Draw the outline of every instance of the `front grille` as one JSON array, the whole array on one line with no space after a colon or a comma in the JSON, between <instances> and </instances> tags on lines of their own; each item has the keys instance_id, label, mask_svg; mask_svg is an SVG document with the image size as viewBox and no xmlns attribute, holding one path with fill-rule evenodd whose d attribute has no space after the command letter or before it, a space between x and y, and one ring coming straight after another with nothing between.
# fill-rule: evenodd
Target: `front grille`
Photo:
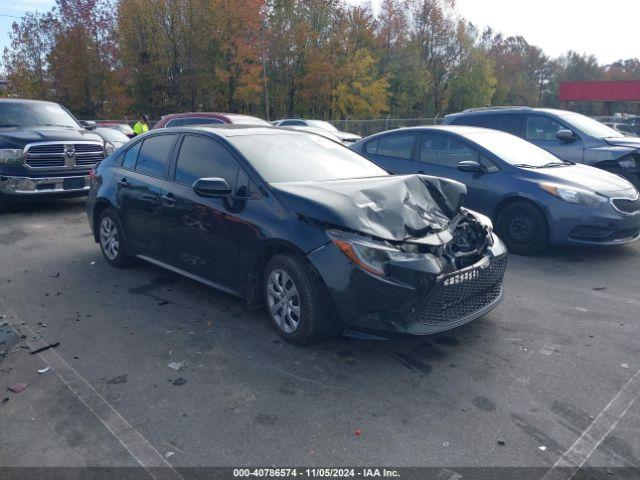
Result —
<instances>
[{"instance_id":1,"label":"front grille","mask_svg":"<svg viewBox=\"0 0 640 480\"><path fill-rule=\"evenodd\" d=\"M26 165L32 168L89 167L94 165L104 159L104 154L103 145L97 142L70 143L64 142L48 142L28 145L25 154L25 161Z\"/></svg>"},{"instance_id":2,"label":"front grille","mask_svg":"<svg viewBox=\"0 0 640 480\"><path fill-rule=\"evenodd\" d=\"M438 280L416 309L415 320L422 324L432 326L442 326L455 323L476 313L491 305L501 297L502 291L502 282L507 263L506 255L495 260L486 267L477 267L449 274Z\"/></svg>"},{"instance_id":3,"label":"front grille","mask_svg":"<svg viewBox=\"0 0 640 480\"><path fill-rule=\"evenodd\" d=\"M613 199L612 201L615 209L622 213L629 214L635 214L640 212L640 196L633 200L627 199Z\"/></svg>"}]
</instances>

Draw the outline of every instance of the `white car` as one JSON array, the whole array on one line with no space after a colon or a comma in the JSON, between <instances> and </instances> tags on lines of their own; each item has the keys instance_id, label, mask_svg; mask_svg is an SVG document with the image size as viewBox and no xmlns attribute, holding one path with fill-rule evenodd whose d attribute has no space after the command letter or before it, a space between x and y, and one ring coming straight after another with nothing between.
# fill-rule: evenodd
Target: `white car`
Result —
<instances>
[{"instance_id":1,"label":"white car","mask_svg":"<svg viewBox=\"0 0 640 480\"><path fill-rule=\"evenodd\" d=\"M327 121L308 119L282 119L271 122L274 126L283 127L316 127L330 132L334 135L340 138L341 142L347 145L349 145L361 139L362 137L358 135L346 132L339 131L336 127Z\"/></svg>"}]
</instances>

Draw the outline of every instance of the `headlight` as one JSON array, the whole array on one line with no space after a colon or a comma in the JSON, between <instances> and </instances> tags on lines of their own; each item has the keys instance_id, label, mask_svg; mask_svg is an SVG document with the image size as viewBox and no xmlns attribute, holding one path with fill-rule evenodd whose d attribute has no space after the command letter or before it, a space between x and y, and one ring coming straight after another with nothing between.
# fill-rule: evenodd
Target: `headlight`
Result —
<instances>
[{"instance_id":1,"label":"headlight","mask_svg":"<svg viewBox=\"0 0 640 480\"><path fill-rule=\"evenodd\" d=\"M625 169L629 169L629 170L637 168L637 162L635 158L629 157L625 157L625 158L618 160L618 164L619 164L621 168Z\"/></svg>"},{"instance_id":2,"label":"headlight","mask_svg":"<svg viewBox=\"0 0 640 480\"><path fill-rule=\"evenodd\" d=\"M468 213L475 217L478 222L484 226L488 227L491 230L493 230L493 224L490 218L484 215L473 210L465 209Z\"/></svg>"},{"instance_id":3,"label":"headlight","mask_svg":"<svg viewBox=\"0 0 640 480\"><path fill-rule=\"evenodd\" d=\"M111 143L110 142L106 142L105 145L105 153L107 156L111 154L115 151L116 147Z\"/></svg>"},{"instance_id":4,"label":"headlight","mask_svg":"<svg viewBox=\"0 0 640 480\"><path fill-rule=\"evenodd\" d=\"M0 164L7 164L18 165L23 163L23 153L21 149L0 149Z\"/></svg>"},{"instance_id":5,"label":"headlight","mask_svg":"<svg viewBox=\"0 0 640 480\"><path fill-rule=\"evenodd\" d=\"M596 207L607 201L605 197L581 189L566 187L541 182L540 187L549 193L567 202L577 204Z\"/></svg>"},{"instance_id":6,"label":"headlight","mask_svg":"<svg viewBox=\"0 0 640 480\"><path fill-rule=\"evenodd\" d=\"M327 234L333 243L354 263L366 271L377 276L386 276L385 264L391 260L404 260L415 258L417 254L404 252L383 241L377 241L358 235L335 230L327 230Z\"/></svg>"}]
</instances>

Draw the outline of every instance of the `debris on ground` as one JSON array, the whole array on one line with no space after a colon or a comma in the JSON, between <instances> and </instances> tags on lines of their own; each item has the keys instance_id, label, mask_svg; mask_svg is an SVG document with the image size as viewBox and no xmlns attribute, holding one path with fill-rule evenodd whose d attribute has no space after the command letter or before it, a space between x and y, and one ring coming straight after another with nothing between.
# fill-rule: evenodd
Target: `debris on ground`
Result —
<instances>
[{"instance_id":1,"label":"debris on ground","mask_svg":"<svg viewBox=\"0 0 640 480\"><path fill-rule=\"evenodd\" d=\"M497 442L497 444L501 446L505 446L506 444L506 442L502 439L498 439Z\"/></svg>"},{"instance_id":2,"label":"debris on ground","mask_svg":"<svg viewBox=\"0 0 640 480\"><path fill-rule=\"evenodd\" d=\"M158 301L157 304L158 306L162 306L166 305L170 303L168 300L161 300L163 301Z\"/></svg>"},{"instance_id":3,"label":"debris on ground","mask_svg":"<svg viewBox=\"0 0 640 480\"><path fill-rule=\"evenodd\" d=\"M628 369L629 367L630 366L626 363L622 363L621 366L623 368Z\"/></svg>"},{"instance_id":4,"label":"debris on ground","mask_svg":"<svg viewBox=\"0 0 640 480\"><path fill-rule=\"evenodd\" d=\"M14 393L19 393L28 387L29 384L24 382L20 382L9 386L8 390Z\"/></svg>"},{"instance_id":5,"label":"debris on ground","mask_svg":"<svg viewBox=\"0 0 640 480\"><path fill-rule=\"evenodd\" d=\"M180 386L185 384L188 381L184 378L180 377L172 381L172 384L176 386Z\"/></svg>"},{"instance_id":6,"label":"debris on ground","mask_svg":"<svg viewBox=\"0 0 640 480\"><path fill-rule=\"evenodd\" d=\"M45 323L41 322L37 322L37 325L44 328L47 328L47 325Z\"/></svg>"},{"instance_id":7,"label":"debris on ground","mask_svg":"<svg viewBox=\"0 0 640 480\"><path fill-rule=\"evenodd\" d=\"M172 362L168 364L168 367L174 370L179 371L185 366L186 366L186 362L184 361L182 362Z\"/></svg>"},{"instance_id":8,"label":"debris on ground","mask_svg":"<svg viewBox=\"0 0 640 480\"><path fill-rule=\"evenodd\" d=\"M54 348L58 347L60 344L60 342L55 342L55 343L47 345L32 351L29 353L32 355Z\"/></svg>"},{"instance_id":9,"label":"debris on ground","mask_svg":"<svg viewBox=\"0 0 640 480\"><path fill-rule=\"evenodd\" d=\"M91 261L90 264L92 266L96 264L98 262L94 261Z\"/></svg>"},{"instance_id":10,"label":"debris on ground","mask_svg":"<svg viewBox=\"0 0 640 480\"><path fill-rule=\"evenodd\" d=\"M171 451L170 451L165 454L165 458L167 459L173 456L175 453Z\"/></svg>"},{"instance_id":11,"label":"debris on ground","mask_svg":"<svg viewBox=\"0 0 640 480\"><path fill-rule=\"evenodd\" d=\"M360 429L355 429L354 434L356 437L360 437L362 433Z\"/></svg>"},{"instance_id":12,"label":"debris on ground","mask_svg":"<svg viewBox=\"0 0 640 480\"><path fill-rule=\"evenodd\" d=\"M547 447L543 445L541 446L539 446L538 449L542 451L546 451Z\"/></svg>"},{"instance_id":13,"label":"debris on ground","mask_svg":"<svg viewBox=\"0 0 640 480\"><path fill-rule=\"evenodd\" d=\"M58 278L60 276L60 272L58 272L56 273L51 275L52 278Z\"/></svg>"},{"instance_id":14,"label":"debris on ground","mask_svg":"<svg viewBox=\"0 0 640 480\"><path fill-rule=\"evenodd\" d=\"M593 290L598 291L606 290L608 288L605 286L597 286L599 287L594 287Z\"/></svg>"},{"instance_id":15,"label":"debris on ground","mask_svg":"<svg viewBox=\"0 0 640 480\"><path fill-rule=\"evenodd\" d=\"M3 397L2 404L2 405L7 404L5 403L9 402L9 397L5 397L4 399Z\"/></svg>"},{"instance_id":16,"label":"debris on ground","mask_svg":"<svg viewBox=\"0 0 640 480\"><path fill-rule=\"evenodd\" d=\"M38 374L43 374L49 371L51 368L52 367L48 366L47 367L37 370Z\"/></svg>"}]
</instances>

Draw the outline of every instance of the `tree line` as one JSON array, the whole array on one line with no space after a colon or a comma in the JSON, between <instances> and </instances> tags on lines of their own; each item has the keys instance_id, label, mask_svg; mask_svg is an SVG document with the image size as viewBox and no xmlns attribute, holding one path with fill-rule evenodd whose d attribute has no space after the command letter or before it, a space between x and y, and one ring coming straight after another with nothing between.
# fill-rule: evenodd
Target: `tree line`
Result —
<instances>
[{"instance_id":1,"label":"tree line","mask_svg":"<svg viewBox=\"0 0 640 480\"><path fill-rule=\"evenodd\" d=\"M2 62L11 96L57 100L82 118L115 118L141 111L155 117L166 113L184 111L223 111L249 113L272 119L287 116L323 118L434 117L465 108L494 105L556 106L558 82L569 80L617 80L640 79L640 60L624 59L609 65L600 65L594 56L570 51L558 58L552 58L520 36L506 37L490 28L481 31L457 13L454 0L383 0L375 13L370 6L351 6L340 0L56 0L55 6L46 13L30 12L11 26L10 46L3 51Z\"/></svg>"}]
</instances>

